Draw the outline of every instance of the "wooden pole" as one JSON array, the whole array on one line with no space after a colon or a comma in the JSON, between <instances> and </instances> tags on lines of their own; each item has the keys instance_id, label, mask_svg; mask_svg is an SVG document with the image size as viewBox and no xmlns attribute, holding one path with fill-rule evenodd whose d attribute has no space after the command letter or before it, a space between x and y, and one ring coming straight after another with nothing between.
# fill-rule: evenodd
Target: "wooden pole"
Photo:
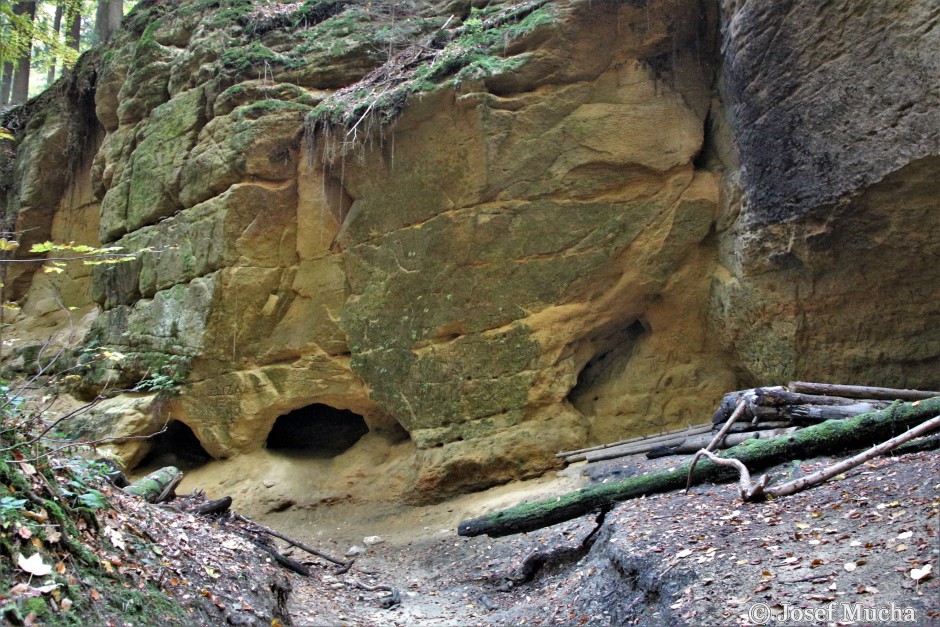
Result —
<instances>
[{"instance_id":1,"label":"wooden pole","mask_svg":"<svg viewBox=\"0 0 940 627\"><path fill-rule=\"evenodd\" d=\"M923 400L940 396L940 391L930 391L863 386L832 384L805 382L796 381L788 383L787 388L793 392L818 395L827 395L863 399L894 400L910 401Z\"/></svg>"},{"instance_id":2,"label":"wooden pole","mask_svg":"<svg viewBox=\"0 0 940 627\"><path fill-rule=\"evenodd\" d=\"M656 444L682 438L691 435L706 433L712 430L712 424L704 424L655 435L642 436L587 448L557 453L556 457L564 457L568 462L580 461L586 459L586 454L601 450L630 445L637 445Z\"/></svg>"}]
</instances>

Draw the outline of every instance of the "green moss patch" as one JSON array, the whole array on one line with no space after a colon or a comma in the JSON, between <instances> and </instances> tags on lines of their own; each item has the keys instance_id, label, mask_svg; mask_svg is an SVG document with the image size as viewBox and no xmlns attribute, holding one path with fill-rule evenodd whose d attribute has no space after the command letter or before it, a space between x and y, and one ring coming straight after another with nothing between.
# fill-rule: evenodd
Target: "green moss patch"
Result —
<instances>
[{"instance_id":1,"label":"green moss patch","mask_svg":"<svg viewBox=\"0 0 940 627\"><path fill-rule=\"evenodd\" d=\"M364 143L369 136L385 127L400 114L412 94L435 89L447 84L458 84L464 80L492 75L516 69L520 60L504 57L510 43L538 28L554 21L554 10L546 0L527 0L490 13L473 9L469 18L457 28L436 30L389 58L387 62L357 83L338 91L315 108L307 117L306 128L308 141L319 132L327 138L325 156L329 158L341 157ZM330 141L339 128L346 132L342 141Z\"/></svg>"}]
</instances>

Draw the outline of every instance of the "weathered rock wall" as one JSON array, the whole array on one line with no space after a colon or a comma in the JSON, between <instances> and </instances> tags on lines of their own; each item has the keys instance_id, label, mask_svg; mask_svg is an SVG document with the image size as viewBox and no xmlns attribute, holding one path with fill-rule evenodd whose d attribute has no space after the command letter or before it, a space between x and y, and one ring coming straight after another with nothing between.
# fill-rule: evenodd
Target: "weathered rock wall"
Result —
<instances>
[{"instance_id":1,"label":"weathered rock wall","mask_svg":"<svg viewBox=\"0 0 940 627\"><path fill-rule=\"evenodd\" d=\"M932 2L834 3L821 10L812 2L747 3L724 2L722 95L741 167L728 173L728 189L720 223L720 264L712 294L712 318L725 344L736 352L735 361L747 382L781 381L789 378L850 380L868 384L884 380L901 387L935 387L940 359L940 295L937 291L940 213L937 172L940 161L940 82L940 29Z\"/></svg>"},{"instance_id":2,"label":"weathered rock wall","mask_svg":"<svg viewBox=\"0 0 940 627\"><path fill-rule=\"evenodd\" d=\"M78 388L84 395L145 380L177 388L177 396L130 395L106 402L83 428L123 435L154 433L170 418L186 424L213 458L258 455L278 416L318 403L362 415L370 434L322 470L335 491L363 481L390 486L384 497L425 500L537 473L552 465L557 449L702 421L723 392L746 383L775 383L790 376L899 385L937 385L936 228L937 129L928 120L936 90L923 77L936 57L927 2L811 11L797 4L568 0L559 2L450 3L333 3L329 11L287 4L281 13L258 13L248 1L143 4L97 67L89 156L71 179L55 178L57 147L65 119L50 105L21 132L15 202L20 226L81 223L49 236L143 251L138 261L67 273L68 303L84 307L85 346L105 346L127 357L89 368ZM26 345L43 335L38 310L60 315L47 274L21 279L26 300L13 331ZM391 53L429 77L391 109L374 81L407 69L386 61ZM353 124L319 126L309 123L342 98L360 101ZM880 68L891 89L852 89L854 100L826 86L870 77ZM439 53L442 28L461 29L464 45ZM143 460L149 445L136 441L121 448L131 466ZM20 348L14 365L26 368L30 350ZM74 106L74 96L58 100L62 113Z\"/></svg>"}]
</instances>

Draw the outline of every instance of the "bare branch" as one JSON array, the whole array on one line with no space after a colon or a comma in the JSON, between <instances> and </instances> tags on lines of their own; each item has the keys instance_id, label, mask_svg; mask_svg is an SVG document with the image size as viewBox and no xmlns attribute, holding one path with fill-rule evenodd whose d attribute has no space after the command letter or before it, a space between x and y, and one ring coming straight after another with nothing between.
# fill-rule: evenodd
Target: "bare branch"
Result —
<instances>
[{"instance_id":1,"label":"bare branch","mask_svg":"<svg viewBox=\"0 0 940 627\"><path fill-rule=\"evenodd\" d=\"M692 475L696 465L702 454L711 452L718 444L730 429L734 423L743 413L747 405L747 399L743 396L739 400L737 406L722 428L711 441L706 448L696 454L691 462L685 491L687 494L691 486L692 480Z\"/></svg>"}]
</instances>

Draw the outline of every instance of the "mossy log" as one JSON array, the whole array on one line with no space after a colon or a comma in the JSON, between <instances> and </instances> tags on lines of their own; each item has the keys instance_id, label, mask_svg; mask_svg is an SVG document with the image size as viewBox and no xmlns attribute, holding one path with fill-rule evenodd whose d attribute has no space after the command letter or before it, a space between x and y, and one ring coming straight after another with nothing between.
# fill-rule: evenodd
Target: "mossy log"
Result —
<instances>
[{"instance_id":1,"label":"mossy log","mask_svg":"<svg viewBox=\"0 0 940 627\"><path fill-rule=\"evenodd\" d=\"M158 503L168 499L183 477L183 473L174 466L167 466L149 474L145 477L134 482L123 489L125 493L140 497L151 503Z\"/></svg>"},{"instance_id":2,"label":"mossy log","mask_svg":"<svg viewBox=\"0 0 940 627\"><path fill-rule=\"evenodd\" d=\"M940 397L911 403L895 403L885 409L842 420L832 420L800 430L789 435L768 440L751 440L724 453L723 458L738 459L754 471L794 459L803 459L870 446L899 434L912 427L940 414ZM573 519L594 512L607 511L617 502L646 495L685 488L690 468L689 462L671 471L663 471L626 479L620 482L591 486L550 499L531 503L524 503L508 509L461 522L457 533L462 536L488 535L496 537L531 531ZM692 476L692 483L719 482L737 478L737 471L706 460L698 463Z\"/></svg>"}]
</instances>

